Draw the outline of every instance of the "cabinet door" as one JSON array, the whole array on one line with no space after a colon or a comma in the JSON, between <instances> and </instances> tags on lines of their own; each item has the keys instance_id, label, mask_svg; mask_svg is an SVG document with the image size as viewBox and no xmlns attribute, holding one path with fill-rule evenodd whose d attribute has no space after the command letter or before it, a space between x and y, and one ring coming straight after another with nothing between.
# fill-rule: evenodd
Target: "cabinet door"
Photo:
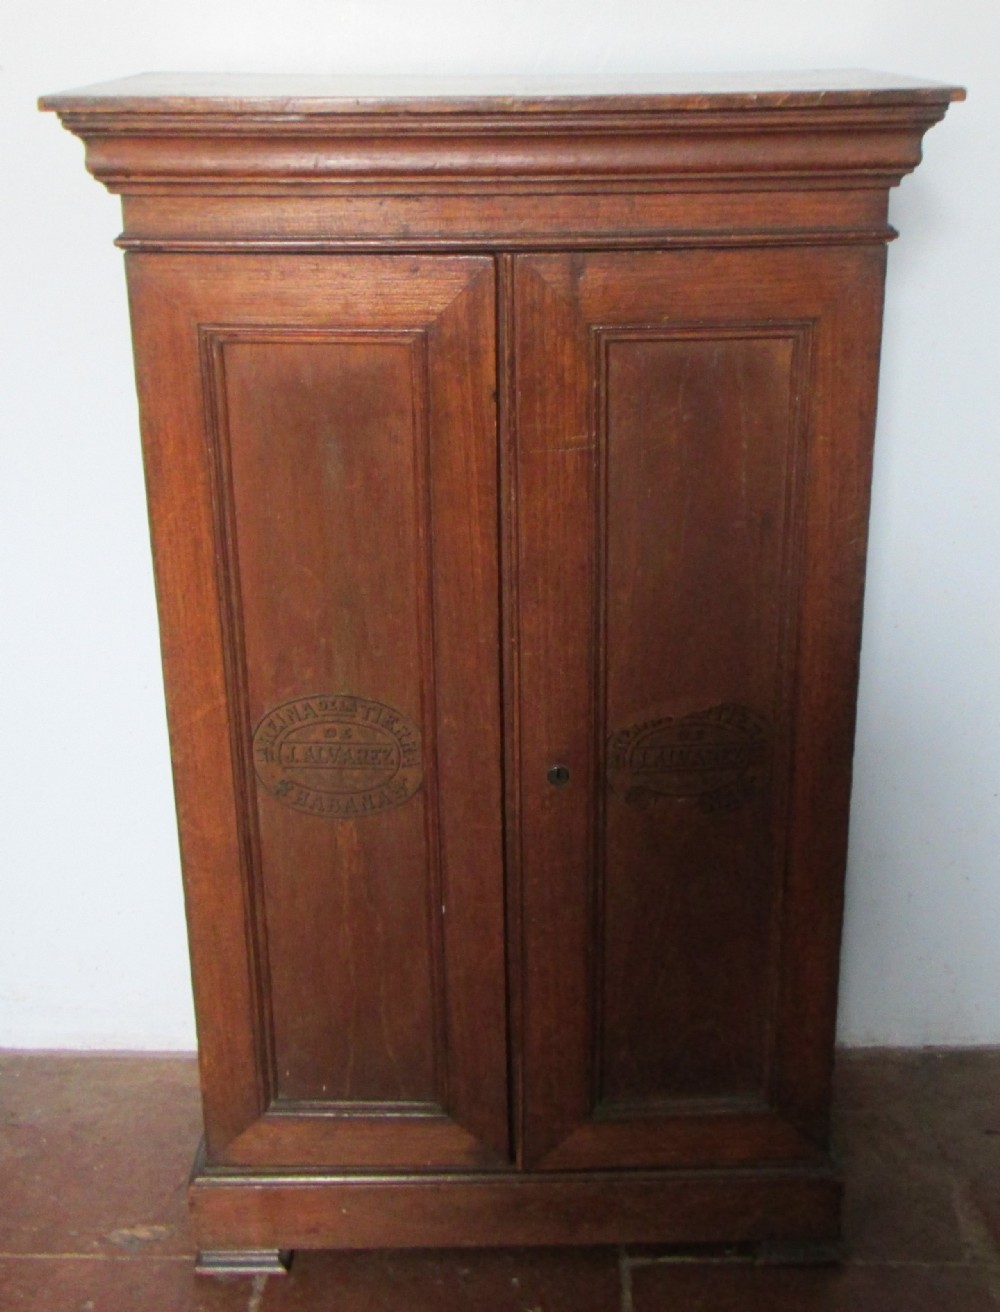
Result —
<instances>
[{"instance_id":1,"label":"cabinet door","mask_svg":"<svg viewBox=\"0 0 1000 1312\"><path fill-rule=\"evenodd\" d=\"M509 1153L501 859L493 264L485 258L180 256L143 253L128 260L199 1028L209 1162L414 1168L504 1161Z\"/></svg>"},{"instance_id":2,"label":"cabinet door","mask_svg":"<svg viewBox=\"0 0 1000 1312\"><path fill-rule=\"evenodd\" d=\"M519 688L516 697L520 770L520 1027L524 1040L520 1117L526 1164L557 1168L807 1161L823 1154L832 1045L883 264L881 248L857 247L525 256L517 261L514 303Z\"/></svg>"}]
</instances>

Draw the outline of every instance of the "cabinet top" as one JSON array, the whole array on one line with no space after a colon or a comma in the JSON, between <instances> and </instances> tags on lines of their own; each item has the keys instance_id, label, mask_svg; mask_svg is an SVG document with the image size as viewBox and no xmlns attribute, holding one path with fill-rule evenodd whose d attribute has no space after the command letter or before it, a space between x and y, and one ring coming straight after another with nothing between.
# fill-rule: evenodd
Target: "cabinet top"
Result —
<instances>
[{"instance_id":1,"label":"cabinet top","mask_svg":"<svg viewBox=\"0 0 1000 1312\"><path fill-rule=\"evenodd\" d=\"M212 211L210 199L239 196L254 209L240 240L326 241L338 222L353 238L430 235L432 199L450 198L435 211L438 239L494 239L501 230L526 242L558 233L597 236L636 231L651 239L662 233L669 216L649 197L671 197L670 227L759 228L766 213L777 224L776 194L816 193L814 200L787 216L786 229L843 228L829 201L838 189L852 229L885 239L884 202L876 195L859 228L854 203L859 192L882 193L918 164L922 134L965 92L954 86L885 74L841 71L606 79L351 77L151 73L44 97L40 104L85 141L87 166L108 188L126 197L126 242L236 240L237 209ZM529 197L580 196L572 218L554 216L550 200L530 212ZM758 195L752 215L719 204L725 194ZM395 210L363 210L362 197L379 197ZM156 202L167 195L190 203L184 214ZM609 197L602 210L583 198ZM699 210L695 195L715 197Z\"/></svg>"},{"instance_id":2,"label":"cabinet top","mask_svg":"<svg viewBox=\"0 0 1000 1312\"><path fill-rule=\"evenodd\" d=\"M497 113L501 114L686 111L908 105L942 105L965 98L963 88L898 75L857 70L815 72L674 74L660 76L586 77L509 76L486 78L177 73L148 73L44 96L39 107L66 115L153 114L303 116L360 113L416 114Z\"/></svg>"}]
</instances>

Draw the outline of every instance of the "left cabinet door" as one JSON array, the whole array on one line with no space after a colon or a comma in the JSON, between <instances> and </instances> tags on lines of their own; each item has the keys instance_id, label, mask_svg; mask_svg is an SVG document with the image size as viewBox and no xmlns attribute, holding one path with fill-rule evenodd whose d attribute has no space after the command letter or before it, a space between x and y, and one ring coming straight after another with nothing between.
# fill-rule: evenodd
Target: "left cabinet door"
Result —
<instances>
[{"instance_id":1,"label":"left cabinet door","mask_svg":"<svg viewBox=\"0 0 1000 1312\"><path fill-rule=\"evenodd\" d=\"M185 255L139 252L127 260L199 1035L208 1164L428 1169L509 1162L502 877L495 385L495 286L492 260L482 257Z\"/></svg>"}]
</instances>

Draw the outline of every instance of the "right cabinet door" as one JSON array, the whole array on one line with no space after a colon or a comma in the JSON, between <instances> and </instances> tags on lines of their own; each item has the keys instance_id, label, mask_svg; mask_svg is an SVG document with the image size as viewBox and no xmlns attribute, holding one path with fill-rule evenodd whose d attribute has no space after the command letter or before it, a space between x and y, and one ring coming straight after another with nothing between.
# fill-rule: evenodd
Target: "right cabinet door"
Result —
<instances>
[{"instance_id":1,"label":"right cabinet door","mask_svg":"<svg viewBox=\"0 0 1000 1312\"><path fill-rule=\"evenodd\" d=\"M884 257L881 246L529 255L515 261L513 398L517 683L514 699L520 786L518 1005L522 1063L517 1082L523 1164L550 1169L802 1163L823 1158L832 1050Z\"/></svg>"}]
</instances>

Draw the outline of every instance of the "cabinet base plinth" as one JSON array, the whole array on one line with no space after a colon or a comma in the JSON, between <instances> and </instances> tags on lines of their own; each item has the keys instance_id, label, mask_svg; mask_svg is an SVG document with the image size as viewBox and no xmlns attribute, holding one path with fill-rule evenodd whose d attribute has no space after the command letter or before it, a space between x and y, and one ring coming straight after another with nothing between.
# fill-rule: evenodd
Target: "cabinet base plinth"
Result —
<instances>
[{"instance_id":1,"label":"cabinet base plinth","mask_svg":"<svg viewBox=\"0 0 1000 1312\"><path fill-rule=\"evenodd\" d=\"M198 1166L189 1190L196 1236L204 1254L326 1248L483 1247L542 1245L756 1243L818 1247L838 1240L841 1184L833 1170L820 1167L757 1170L647 1171L518 1175L445 1173L401 1176L351 1176L249 1171Z\"/></svg>"},{"instance_id":2,"label":"cabinet base plinth","mask_svg":"<svg viewBox=\"0 0 1000 1312\"><path fill-rule=\"evenodd\" d=\"M274 1248L239 1248L211 1249L201 1248L196 1255L196 1270L198 1274L218 1276L235 1275L286 1275L293 1259L291 1251Z\"/></svg>"}]
</instances>

